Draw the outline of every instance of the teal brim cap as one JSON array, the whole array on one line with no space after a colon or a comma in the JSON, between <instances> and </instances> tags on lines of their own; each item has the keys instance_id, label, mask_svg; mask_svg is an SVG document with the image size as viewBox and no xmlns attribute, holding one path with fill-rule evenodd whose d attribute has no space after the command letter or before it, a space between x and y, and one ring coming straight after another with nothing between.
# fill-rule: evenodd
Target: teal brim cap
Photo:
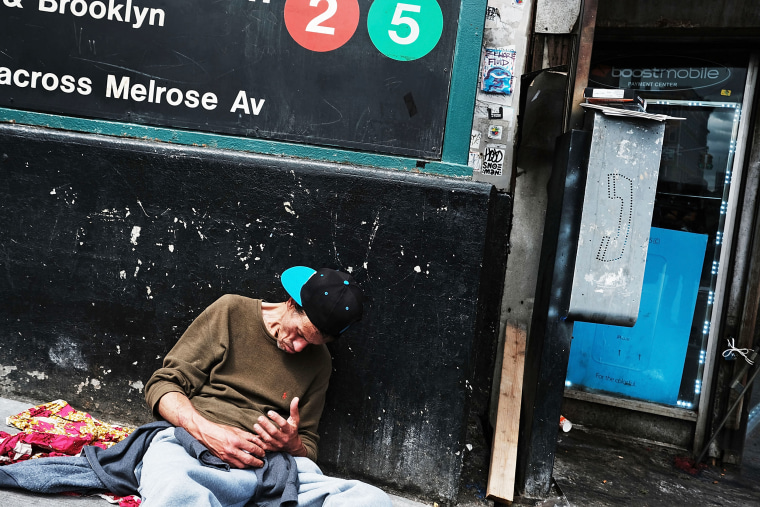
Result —
<instances>
[{"instance_id":1,"label":"teal brim cap","mask_svg":"<svg viewBox=\"0 0 760 507\"><path fill-rule=\"evenodd\" d=\"M316 271L313 269L303 266L294 266L284 271L281 276L281 283L290 296L294 299L299 306L303 306L301 295L301 290L303 286Z\"/></svg>"}]
</instances>

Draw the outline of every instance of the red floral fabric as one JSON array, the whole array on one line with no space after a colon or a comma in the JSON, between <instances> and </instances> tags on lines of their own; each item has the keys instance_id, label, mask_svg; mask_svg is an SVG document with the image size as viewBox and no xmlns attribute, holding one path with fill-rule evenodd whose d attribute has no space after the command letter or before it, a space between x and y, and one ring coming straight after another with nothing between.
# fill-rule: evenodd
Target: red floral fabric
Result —
<instances>
[{"instance_id":1,"label":"red floral fabric","mask_svg":"<svg viewBox=\"0 0 760 507\"><path fill-rule=\"evenodd\" d=\"M55 456L75 456L80 454L84 446L91 445L107 448L126 438L133 430L133 428L112 425L99 421L87 413L76 410L63 400L56 401L33 407L21 413L7 418L7 425L17 427L21 432L14 435L0 430L0 466L27 460ZM120 497L112 495L99 495L111 503L118 503L120 507L137 507L140 503L139 497L135 496Z\"/></svg>"},{"instance_id":2,"label":"red floral fabric","mask_svg":"<svg viewBox=\"0 0 760 507\"><path fill-rule=\"evenodd\" d=\"M7 418L7 423L23 431L45 433L88 440L91 445L96 445L106 448L124 439L131 433L133 429L104 423L94 418L88 413L76 410L63 400L57 400L52 402L33 407L21 413Z\"/></svg>"}]
</instances>

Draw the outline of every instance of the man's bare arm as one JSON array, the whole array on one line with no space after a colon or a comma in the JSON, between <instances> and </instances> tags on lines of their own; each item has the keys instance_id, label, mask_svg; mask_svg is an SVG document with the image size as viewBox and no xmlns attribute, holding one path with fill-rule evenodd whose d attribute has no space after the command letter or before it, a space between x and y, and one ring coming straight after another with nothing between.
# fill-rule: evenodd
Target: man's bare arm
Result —
<instances>
[{"instance_id":1,"label":"man's bare arm","mask_svg":"<svg viewBox=\"0 0 760 507\"><path fill-rule=\"evenodd\" d=\"M235 468L261 467L263 463L260 458L264 458L264 451L261 446L257 444L258 438L255 434L249 433L238 428L219 424L209 421L199 414L185 395L178 392L169 392L161 397L158 404L158 412L167 421L175 426L183 428L195 438L202 443L215 455Z\"/></svg>"}]
</instances>

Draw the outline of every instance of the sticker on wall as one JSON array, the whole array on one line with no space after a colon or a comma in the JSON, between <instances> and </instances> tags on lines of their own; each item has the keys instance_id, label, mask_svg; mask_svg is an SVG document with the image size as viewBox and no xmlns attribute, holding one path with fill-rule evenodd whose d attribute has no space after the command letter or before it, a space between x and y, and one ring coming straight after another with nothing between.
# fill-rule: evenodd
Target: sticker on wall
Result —
<instances>
[{"instance_id":1,"label":"sticker on wall","mask_svg":"<svg viewBox=\"0 0 760 507\"><path fill-rule=\"evenodd\" d=\"M506 3L502 0L489 0L486 11L484 30L495 30L499 31L508 28L504 25L509 21L508 15L503 17L502 11L504 11Z\"/></svg>"},{"instance_id":2,"label":"sticker on wall","mask_svg":"<svg viewBox=\"0 0 760 507\"><path fill-rule=\"evenodd\" d=\"M494 22L497 20L501 21L501 16L498 8L490 5L487 6L486 15L486 22Z\"/></svg>"},{"instance_id":3,"label":"sticker on wall","mask_svg":"<svg viewBox=\"0 0 760 507\"><path fill-rule=\"evenodd\" d=\"M472 150L476 150L476 151L480 149L480 144L482 136L481 132L476 130L472 130L471 132L470 149Z\"/></svg>"},{"instance_id":4,"label":"sticker on wall","mask_svg":"<svg viewBox=\"0 0 760 507\"><path fill-rule=\"evenodd\" d=\"M503 107L499 106L497 110L494 106L494 108L488 108L488 118L491 119L503 119L504 117Z\"/></svg>"},{"instance_id":5,"label":"sticker on wall","mask_svg":"<svg viewBox=\"0 0 760 507\"><path fill-rule=\"evenodd\" d=\"M485 175L496 176L500 176L503 174L504 164L506 153L506 146L502 144L487 144L483 158L481 173Z\"/></svg>"},{"instance_id":6,"label":"sticker on wall","mask_svg":"<svg viewBox=\"0 0 760 507\"><path fill-rule=\"evenodd\" d=\"M503 126L499 125L491 124L488 130L488 138L495 140L501 140L503 132Z\"/></svg>"},{"instance_id":7,"label":"sticker on wall","mask_svg":"<svg viewBox=\"0 0 760 507\"><path fill-rule=\"evenodd\" d=\"M472 168L474 172L480 172L482 168L482 155L478 152L474 152L470 151L468 158L468 166Z\"/></svg>"},{"instance_id":8,"label":"sticker on wall","mask_svg":"<svg viewBox=\"0 0 760 507\"><path fill-rule=\"evenodd\" d=\"M513 79L516 55L515 47L513 46L498 48L486 48L483 63L482 81L481 90L484 92L505 95L511 95L513 87Z\"/></svg>"}]
</instances>

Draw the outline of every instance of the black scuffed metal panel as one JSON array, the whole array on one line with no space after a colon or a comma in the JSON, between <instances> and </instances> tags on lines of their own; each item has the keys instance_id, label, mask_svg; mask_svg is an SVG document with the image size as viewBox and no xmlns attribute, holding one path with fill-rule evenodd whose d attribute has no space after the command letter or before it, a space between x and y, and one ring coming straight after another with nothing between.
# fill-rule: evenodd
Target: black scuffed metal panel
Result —
<instances>
[{"instance_id":1,"label":"black scuffed metal panel","mask_svg":"<svg viewBox=\"0 0 760 507\"><path fill-rule=\"evenodd\" d=\"M547 187L548 201L536 288L536 299L531 322L531 336L525 351L525 365L515 488L517 493L528 498L546 498L550 491L563 394L574 323L566 318L570 297L586 179L590 141L590 132L573 130L557 138L553 168Z\"/></svg>"},{"instance_id":2,"label":"black scuffed metal panel","mask_svg":"<svg viewBox=\"0 0 760 507\"><path fill-rule=\"evenodd\" d=\"M321 0L310 7L308 0L269 1L229 0L224 2L148 0L15 0L0 3L0 107L37 111L201 131L435 159L441 154L460 5L459 0L411 0L397 4L387 0ZM423 56L403 61L385 56L369 34L373 25L383 34L390 30L403 38L416 25L419 41L428 40L438 43ZM296 29L284 14L290 8L305 12L318 26ZM323 52L322 39L346 38L340 32L347 23L356 28L342 46ZM388 4L396 18L369 10L376 3ZM414 43L394 45L399 51L414 51ZM442 27L430 21L436 12L442 15ZM314 33L319 29L337 30L333 36ZM296 42L295 37L306 39L307 48Z\"/></svg>"},{"instance_id":3,"label":"black scuffed metal panel","mask_svg":"<svg viewBox=\"0 0 760 507\"><path fill-rule=\"evenodd\" d=\"M320 463L328 470L369 478L372 482L413 489L432 498L454 499L458 486L471 391L481 392L476 356L493 347L495 336L494 315L479 315L498 307L500 283L485 283L504 271L506 236L493 239L503 248L486 247L488 231L507 221L510 206L488 184L196 148L2 125L0 129L0 237L2 272L0 284L0 393L45 401L62 397L77 407L113 421L146 422L150 417L143 402L142 386L194 316L223 293L237 293L276 301L286 297L275 275L294 264L351 269L369 297L366 317L346 339L332 345L335 368L323 419Z\"/></svg>"}]
</instances>

